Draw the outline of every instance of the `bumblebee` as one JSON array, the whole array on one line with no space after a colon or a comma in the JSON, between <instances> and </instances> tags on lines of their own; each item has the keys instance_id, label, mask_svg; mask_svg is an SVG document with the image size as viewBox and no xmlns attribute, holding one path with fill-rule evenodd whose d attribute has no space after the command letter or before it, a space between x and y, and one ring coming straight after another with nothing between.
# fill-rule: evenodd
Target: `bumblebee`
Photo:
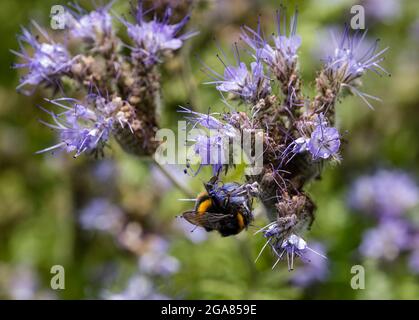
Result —
<instances>
[{"instance_id":1,"label":"bumblebee","mask_svg":"<svg viewBox=\"0 0 419 320\"><path fill-rule=\"evenodd\" d=\"M204 184L206 190L196 197L194 210L187 211L182 214L183 218L192 224L204 228L208 232L216 230L224 237L235 235L246 229L253 220L253 215L251 210L252 206L252 197L257 193L257 183L241 185L237 183L228 183L220 185L217 177L213 177L209 182Z\"/></svg>"}]
</instances>

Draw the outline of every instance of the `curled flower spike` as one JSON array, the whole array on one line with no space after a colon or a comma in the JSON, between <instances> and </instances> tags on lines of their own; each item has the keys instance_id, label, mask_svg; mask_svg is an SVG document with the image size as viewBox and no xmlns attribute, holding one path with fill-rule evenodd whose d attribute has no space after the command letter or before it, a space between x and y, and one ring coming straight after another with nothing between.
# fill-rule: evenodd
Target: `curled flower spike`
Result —
<instances>
[{"instance_id":1,"label":"curled flower spike","mask_svg":"<svg viewBox=\"0 0 419 320\"><path fill-rule=\"evenodd\" d=\"M32 86L37 86L41 84L52 85L56 85L59 83L60 77L69 71L74 61L67 50L63 45L55 43L41 27L34 21L32 23L40 34L45 38L46 42L39 42L38 38L31 34L29 30L22 28L22 34L18 38L20 48L21 52L11 51L16 55L24 60L24 63L14 64L13 68L24 68L28 69L28 73L20 79L20 83L17 87L18 90L27 85ZM31 56L25 48L25 43L31 47L34 51Z\"/></svg>"},{"instance_id":2,"label":"curled flower spike","mask_svg":"<svg viewBox=\"0 0 419 320\"><path fill-rule=\"evenodd\" d=\"M387 47L377 53L378 44L379 40L376 40L369 48L365 48L364 40L367 33L367 29L360 35L358 30L354 35L351 36L349 30L349 26L346 26L343 32L339 44L334 38L335 46L334 53L327 58L327 63L326 67L339 76L345 84L350 85L355 79L360 77L368 70L372 71L378 74L389 74L379 63L385 59L381 56L389 49Z\"/></svg>"},{"instance_id":3,"label":"curled flower spike","mask_svg":"<svg viewBox=\"0 0 419 320\"><path fill-rule=\"evenodd\" d=\"M281 29L281 10L277 10L276 14L277 26L277 34L272 35L273 44L272 45L266 40L265 40L261 31L260 19L258 22L257 30L255 31L246 26L242 27L242 38L255 52L255 56L259 57L272 67L281 65L291 67L297 59L297 51L301 44L301 38L296 33L298 12L296 11L291 20L289 33L287 36L286 17L285 12L282 18L283 25Z\"/></svg>"},{"instance_id":4,"label":"curled flower spike","mask_svg":"<svg viewBox=\"0 0 419 320\"><path fill-rule=\"evenodd\" d=\"M390 75L380 64L384 59L383 54L389 49L387 47L378 52L377 51L379 40L377 39L373 44L368 47L365 40L367 29L361 35L358 30L351 37L349 30L349 26L346 26L342 34L341 38L338 43L334 37L335 48L333 54L329 55L326 61L325 71L330 73L330 78L340 83L340 86L349 88L352 92L358 96L372 109L374 109L367 99L381 101L379 98L360 91L357 87L355 80L359 78L369 70L381 75L382 74Z\"/></svg>"},{"instance_id":5,"label":"curled flower spike","mask_svg":"<svg viewBox=\"0 0 419 320\"><path fill-rule=\"evenodd\" d=\"M103 148L108 140L110 135L117 124L123 127L127 125L132 129L126 116L127 112L122 111L123 107L127 107L119 98L115 98L109 101L102 97L97 95L89 95L86 104L70 98L62 98L46 101L65 110L65 111L57 114L42 108L46 112L52 116L54 123L40 122L47 126L58 131L59 135L60 143L39 151L36 153L42 153L61 148L68 152L76 151L74 158L85 152L98 154L102 152Z\"/></svg>"},{"instance_id":6,"label":"curled flower spike","mask_svg":"<svg viewBox=\"0 0 419 320\"><path fill-rule=\"evenodd\" d=\"M169 24L169 21L172 14L171 8L167 8L163 18L160 22L155 15L151 21L145 21L143 9L141 0L139 0L136 12L136 24L132 24L124 20L121 21L126 25L129 37L134 41L136 50L140 59L142 59L145 65L149 66L161 62L161 59L164 53L176 50L180 48L185 40L197 34L196 32L189 32L179 36L179 32L190 19L189 15L185 16L178 24Z\"/></svg>"}]
</instances>

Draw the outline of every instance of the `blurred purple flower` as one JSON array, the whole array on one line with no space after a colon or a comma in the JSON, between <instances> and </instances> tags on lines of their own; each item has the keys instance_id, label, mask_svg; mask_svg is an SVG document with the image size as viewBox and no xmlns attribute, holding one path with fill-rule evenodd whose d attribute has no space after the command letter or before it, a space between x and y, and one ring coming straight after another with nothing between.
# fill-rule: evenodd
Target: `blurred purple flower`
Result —
<instances>
[{"instance_id":1,"label":"blurred purple flower","mask_svg":"<svg viewBox=\"0 0 419 320\"><path fill-rule=\"evenodd\" d=\"M411 253L409 257L409 267L413 273L419 274L419 248L415 248L417 249L412 252Z\"/></svg>"},{"instance_id":2,"label":"blurred purple flower","mask_svg":"<svg viewBox=\"0 0 419 320\"><path fill-rule=\"evenodd\" d=\"M16 55L25 61L22 63L14 64L14 68L24 68L28 69L27 74L22 77L18 86L17 87L18 90L27 85L33 86L37 86L41 84L56 85L59 81L60 77L70 70L73 62L74 61L67 50L63 45L55 43L53 41L48 35L36 22L32 21L33 24L39 33L45 38L46 42L41 43L37 36L32 35L29 30L22 28L22 34L18 38L20 48L20 52L11 51ZM25 47L25 43L33 49L33 55L29 54ZM32 92L24 92L29 94Z\"/></svg>"},{"instance_id":3,"label":"blurred purple flower","mask_svg":"<svg viewBox=\"0 0 419 320\"><path fill-rule=\"evenodd\" d=\"M124 215L121 209L111 203L107 199L103 198L95 198L88 203L80 212L79 221L83 229L90 230L97 230L107 232L114 234L119 232L122 228L124 221Z\"/></svg>"},{"instance_id":4,"label":"blurred purple flower","mask_svg":"<svg viewBox=\"0 0 419 320\"><path fill-rule=\"evenodd\" d=\"M90 12L87 12L78 5L73 3L72 7L76 10L71 14L67 12L66 20L66 24L69 28L71 38L81 39L89 41L94 41L98 38L100 39L111 34L112 34L112 18L109 12L114 0L107 5Z\"/></svg>"},{"instance_id":5,"label":"blurred purple flower","mask_svg":"<svg viewBox=\"0 0 419 320\"><path fill-rule=\"evenodd\" d=\"M96 179L100 182L105 183L110 181L114 181L115 178L117 174L118 169L115 162L109 159L104 159L99 161L94 165L93 172L92 172L95 178Z\"/></svg>"},{"instance_id":6,"label":"blurred purple flower","mask_svg":"<svg viewBox=\"0 0 419 320\"><path fill-rule=\"evenodd\" d=\"M141 255L138 261L140 271L147 274L154 275L167 276L177 272L179 270L180 264L178 260L167 253L169 246L168 242L161 238L157 237L150 242L147 252Z\"/></svg>"},{"instance_id":7,"label":"blurred purple flower","mask_svg":"<svg viewBox=\"0 0 419 320\"><path fill-rule=\"evenodd\" d=\"M369 258L380 259L391 261L397 258L401 251L408 248L410 239L409 230L407 223L403 221L393 219L389 219L381 222L377 227L368 230L364 233L362 242L359 249L362 255Z\"/></svg>"},{"instance_id":8,"label":"blurred purple flower","mask_svg":"<svg viewBox=\"0 0 419 320\"><path fill-rule=\"evenodd\" d=\"M352 208L368 213L372 213L378 216L400 216L410 209L419 204L419 188L411 177L405 172L398 170L378 170L374 175L364 176L357 179L352 186L349 196L349 203Z\"/></svg>"},{"instance_id":9,"label":"blurred purple flower","mask_svg":"<svg viewBox=\"0 0 419 320\"><path fill-rule=\"evenodd\" d=\"M365 0L363 4L366 13L368 17L371 17L382 22L390 22L395 19L399 17L401 12L401 2L397 0L388 0L384 1L376 0Z\"/></svg>"},{"instance_id":10,"label":"blurred purple flower","mask_svg":"<svg viewBox=\"0 0 419 320\"><path fill-rule=\"evenodd\" d=\"M323 257L326 255L325 249L323 245L319 243L314 243L310 246L314 251L308 251L305 256L305 265L300 267L292 274L291 281L294 284L298 286L305 287L309 286L314 283L323 281L327 278L329 273L328 264L327 260Z\"/></svg>"},{"instance_id":11,"label":"blurred purple flower","mask_svg":"<svg viewBox=\"0 0 419 320\"><path fill-rule=\"evenodd\" d=\"M102 294L104 298L110 300L164 300L169 298L165 296L157 293L151 280L145 276L141 275L135 275L129 279L126 288L122 292L118 293L113 293L106 291Z\"/></svg>"},{"instance_id":12,"label":"blurred purple flower","mask_svg":"<svg viewBox=\"0 0 419 320\"><path fill-rule=\"evenodd\" d=\"M17 300L29 300L34 299L39 288L39 280L37 275L35 271L30 267L25 265L21 265L17 267L9 281L9 294L12 299Z\"/></svg>"}]
</instances>

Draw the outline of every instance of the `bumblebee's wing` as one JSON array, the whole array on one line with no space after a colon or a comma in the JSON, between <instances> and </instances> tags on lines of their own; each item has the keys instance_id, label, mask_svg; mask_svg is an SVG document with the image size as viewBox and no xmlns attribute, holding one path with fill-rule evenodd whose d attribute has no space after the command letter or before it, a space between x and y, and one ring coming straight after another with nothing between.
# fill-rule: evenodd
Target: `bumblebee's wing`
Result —
<instances>
[{"instance_id":1,"label":"bumblebee's wing","mask_svg":"<svg viewBox=\"0 0 419 320\"><path fill-rule=\"evenodd\" d=\"M187 211L182 214L182 215L184 219L193 224L199 226L206 228L212 229L217 228L217 226L225 220L231 219L230 215L219 213L211 213L207 214L199 215L194 211Z\"/></svg>"}]
</instances>

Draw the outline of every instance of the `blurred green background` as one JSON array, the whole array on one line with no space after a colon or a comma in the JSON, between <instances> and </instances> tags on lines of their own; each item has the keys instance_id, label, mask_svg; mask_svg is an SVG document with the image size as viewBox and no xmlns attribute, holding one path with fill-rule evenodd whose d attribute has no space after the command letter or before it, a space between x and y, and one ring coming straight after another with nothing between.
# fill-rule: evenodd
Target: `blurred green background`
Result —
<instances>
[{"instance_id":1,"label":"blurred green background","mask_svg":"<svg viewBox=\"0 0 419 320\"><path fill-rule=\"evenodd\" d=\"M357 252L364 230L373 223L349 210L346 202L348 189L355 178L378 167L402 168L417 178L419 170L419 2L414 0L396 1L346 1L340 0L284 1L290 12L297 5L299 10L298 33L303 39L300 55L300 66L307 94L311 94L316 73L321 67L321 50L329 28L340 28L350 20L350 7L355 4L365 5L369 39L380 38L382 47L389 46L383 66L391 73L391 77L378 77L372 73L363 78L365 91L382 99L382 103L374 103L375 110L370 110L358 97L347 97L337 106L338 125L347 142L343 148L341 165L327 167L321 180L309 185L308 190L318 206L316 220L311 231L306 236L307 242L320 241L327 251L327 279L306 287L294 285L284 262L271 271L274 259L267 249L258 262L253 263L265 240L259 235L253 236L254 228L235 237L222 238L217 234L200 235L202 239L190 239L189 231L182 230L175 216L190 208L190 204L177 200L184 197L150 162L124 154L114 142L105 159L96 161L85 156L74 159L69 155L34 154L39 150L54 143L55 134L37 121L46 115L35 106L42 103L42 92L26 97L17 93L18 72L10 67L15 59L8 49L18 49L16 38L20 25L29 25L31 18L48 27L50 7L67 1L25 1L3 0L0 5L1 62L0 81L0 297L8 299L30 298L82 299L87 298L105 298L129 290L146 290L176 299L385 299L419 299L419 278L408 270L403 257L389 264L362 259ZM202 112L224 110L219 94L212 86L203 85L207 78L194 54L220 71L221 67L215 60L217 49L213 36L226 50L238 39L241 24L255 27L259 13L266 35L275 30L274 13L281 1L221 0L196 2L188 28L201 31L199 35L189 40L179 53L163 66L162 89L165 110L161 120L162 126L176 128L180 115L176 112L177 106L189 103ZM80 221L81 214L90 201L97 198L109 200L132 221L119 233L87 230ZM139 258L152 250L163 250L155 259L170 265L170 275L148 273ZM366 285L364 290L352 290L351 285L351 266L362 263L366 271ZM191 190L201 191L203 179L210 176L208 171L196 178L185 177L180 168L174 177ZM52 265L62 265L65 269L65 290L50 289ZM148 243L155 238L164 239L167 249L156 249ZM117 1L113 7L116 12L127 12L128 2ZM256 226L263 226L268 221L261 213L255 222ZM230 174L231 179L239 179L242 172L240 168ZM135 275L145 281L132 282ZM92 3L81 1L88 9Z\"/></svg>"}]
</instances>

